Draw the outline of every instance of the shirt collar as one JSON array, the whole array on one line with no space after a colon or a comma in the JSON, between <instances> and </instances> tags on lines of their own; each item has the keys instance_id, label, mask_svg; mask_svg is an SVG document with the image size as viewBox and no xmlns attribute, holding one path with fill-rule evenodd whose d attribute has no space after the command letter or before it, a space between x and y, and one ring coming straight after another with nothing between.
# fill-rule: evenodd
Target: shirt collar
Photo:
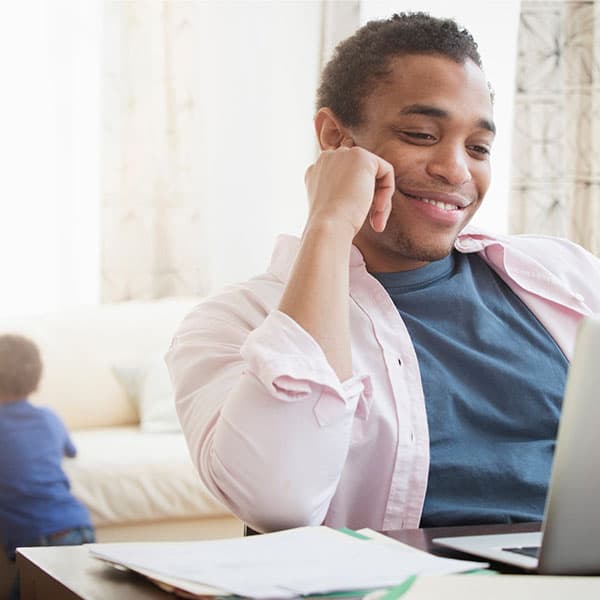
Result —
<instances>
[{"instance_id":1,"label":"shirt collar","mask_svg":"<svg viewBox=\"0 0 600 600\"><path fill-rule=\"evenodd\" d=\"M281 234L277 238L269 269L278 279L284 282L288 280L290 272L299 249L301 241L299 237L293 235ZM490 245L503 242L504 236L492 234L473 226L467 226L459 235L455 243L456 250L462 253L480 252ZM351 249L350 260L350 268L356 268L365 267L364 257L358 248L353 245Z\"/></svg>"},{"instance_id":2,"label":"shirt collar","mask_svg":"<svg viewBox=\"0 0 600 600\"><path fill-rule=\"evenodd\" d=\"M490 245L499 243L506 244L507 242L506 236L491 233L472 225L469 225L461 231L456 240L454 246L456 250L463 253L480 252Z\"/></svg>"}]
</instances>

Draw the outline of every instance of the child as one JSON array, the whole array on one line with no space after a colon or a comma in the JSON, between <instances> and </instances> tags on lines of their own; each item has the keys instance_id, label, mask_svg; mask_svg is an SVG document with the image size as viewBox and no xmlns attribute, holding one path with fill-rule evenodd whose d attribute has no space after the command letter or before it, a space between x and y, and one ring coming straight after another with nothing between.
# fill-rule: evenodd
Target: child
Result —
<instances>
[{"instance_id":1,"label":"child","mask_svg":"<svg viewBox=\"0 0 600 600\"><path fill-rule=\"evenodd\" d=\"M21 335L0 335L0 536L10 560L15 560L15 549L20 546L74 545L94 541L94 534L87 508L71 494L69 482L61 466L63 456L75 457L76 450L63 423L53 411L45 407L37 407L28 402L28 396L36 390L41 377L42 365L38 347L31 341ZM11 598L18 598L18 577L11 593Z\"/></svg>"}]
</instances>

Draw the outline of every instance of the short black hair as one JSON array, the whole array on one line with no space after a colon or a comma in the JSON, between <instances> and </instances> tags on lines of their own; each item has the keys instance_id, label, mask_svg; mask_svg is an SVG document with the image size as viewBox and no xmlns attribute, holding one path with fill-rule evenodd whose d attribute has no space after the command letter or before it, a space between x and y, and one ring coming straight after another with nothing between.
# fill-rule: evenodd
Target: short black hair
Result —
<instances>
[{"instance_id":1,"label":"short black hair","mask_svg":"<svg viewBox=\"0 0 600 600\"><path fill-rule=\"evenodd\" d=\"M423 12L403 13L382 20L370 21L337 46L331 59L323 69L317 95L317 110L323 107L329 107L346 127L359 126L362 122L362 103L373 89L376 83L390 73L389 60L397 56L415 54L437 54L445 56L461 64L470 59L482 69L482 64L477 44L469 31L459 26L453 19L437 18Z\"/></svg>"},{"instance_id":2,"label":"short black hair","mask_svg":"<svg viewBox=\"0 0 600 600\"><path fill-rule=\"evenodd\" d=\"M19 400L24 399L37 389L42 373L42 363L38 347L31 339L17 334L2 334L0 338L0 398L11 400Z\"/></svg>"}]
</instances>

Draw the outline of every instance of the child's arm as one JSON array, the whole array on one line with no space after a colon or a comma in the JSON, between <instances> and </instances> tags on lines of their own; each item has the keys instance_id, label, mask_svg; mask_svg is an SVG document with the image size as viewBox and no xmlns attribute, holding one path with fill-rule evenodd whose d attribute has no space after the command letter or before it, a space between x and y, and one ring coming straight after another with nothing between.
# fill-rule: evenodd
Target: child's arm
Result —
<instances>
[{"instance_id":1,"label":"child's arm","mask_svg":"<svg viewBox=\"0 0 600 600\"><path fill-rule=\"evenodd\" d=\"M68 434L65 429L66 435L64 451L65 456L70 457L75 457L77 454L77 450L73 442Z\"/></svg>"},{"instance_id":2,"label":"child's arm","mask_svg":"<svg viewBox=\"0 0 600 600\"><path fill-rule=\"evenodd\" d=\"M65 425L60 417L53 411L49 409L46 409L52 417L51 417L55 422L58 429L61 437L63 441L63 451L64 455L71 458L77 456L77 450L73 442Z\"/></svg>"}]
</instances>

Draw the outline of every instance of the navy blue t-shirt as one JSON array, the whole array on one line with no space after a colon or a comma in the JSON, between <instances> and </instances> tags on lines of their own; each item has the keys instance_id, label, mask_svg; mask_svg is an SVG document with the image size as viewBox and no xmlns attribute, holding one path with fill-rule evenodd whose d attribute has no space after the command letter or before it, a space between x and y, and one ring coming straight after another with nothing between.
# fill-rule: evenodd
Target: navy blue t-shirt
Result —
<instances>
[{"instance_id":1,"label":"navy blue t-shirt","mask_svg":"<svg viewBox=\"0 0 600 600\"><path fill-rule=\"evenodd\" d=\"M421 527L542 520L568 364L562 352L540 322L493 270L477 254L461 254L455 251L446 258L412 271L373 274L387 290L406 324L416 350L425 398L430 438L430 470Z\"/></svg>"},{"instance_id":2,"label":"navy blue t-shirt","mask_svg":"<svg viewBox=\"0 0 600 600\"><path fill-rule=\"evenodd\" d=\"M70 485L61 465L63 456L75 456L76 450L63 423L55 413L44 407L36 407L25 400L0 405L0 537L9 552L22 545L33 544L40 537L66 529L81 526L92 526L87 508L70 493Z\"/></svg>"}]
</instances>

